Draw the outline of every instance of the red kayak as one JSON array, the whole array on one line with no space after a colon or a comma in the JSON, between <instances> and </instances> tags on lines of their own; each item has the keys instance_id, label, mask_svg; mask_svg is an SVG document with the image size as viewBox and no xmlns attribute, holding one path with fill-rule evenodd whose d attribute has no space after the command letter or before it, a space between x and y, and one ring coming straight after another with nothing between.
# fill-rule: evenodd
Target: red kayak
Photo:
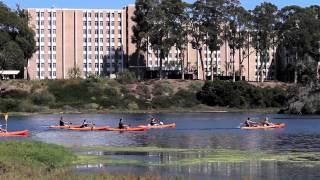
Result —
<instances>
[{"instance_id":1,"label":"red kayak","mask_svg":"<svg viewBox=\"0 0 320 180\"><path fill-rule=\"evenodd\" d=\"M62 126L56 125L51 125L53 126L49 126L49 128L62 129L76 128L80 128L81 125L66 125Z\"/></svg>"},{"instance_id":2,"label":"red kayak","mask_svg":"<svg viewBox=\"0 0 320 180\"><path fill-rule=\"evenodd\" d=\"M140 125L137 127L140 127L150 129L165 128L176 128L176 124L175 123L171 123L171 124L156 125L149 125L151 124L145 125Z\"/></svg>"},{"instance_id":3,"label":"red kayak","mask_svg":"<svg viewBox=\"0 0 320 180\"><path fill-rule=\"evenodd\" d=\"M111 131L117 131L121 132L128 131L146 131L147 129L148 128L139 127L136 127L132 128L122 128L124 129L116 128L109 128L106 130Z\"/></svg>"},{"instance_id":4,"label":"red kayak","mask_svg":"<svg viewBox=\"0 0 320 180\"><path fill-rule=\"evenodd\" d=\"M70 130L85 131L96 131L109 130L107 129L111 127L108 126L99 126L95 127L82 127L84 128L77 127L67 128Z\"/></svg>"},{"instance_id":5,"label":"red kayak","mask_svg":"<svg viewBox=\"0 0 320 180\"><path fill-rule=\"evenodd\" d=\"M29 135L29 131L27 130L22 130L24 131L19 131L5 132L0 132L0 136L28 136Z\"/></svg>"},{"instance_id":6,"label":"red kayak","mask_svg":"<svg viewBox=\"0 0 320 180\"><path fill-rule=\"evenodd\" d=\"M244 126L240 128L242 129L254 130L257 129L269 129L280 128L284 128L285 126L285 124L283 123L276 123L268 126L264 125L261 125L248 127Z\"/></svg>"}]
</instances>

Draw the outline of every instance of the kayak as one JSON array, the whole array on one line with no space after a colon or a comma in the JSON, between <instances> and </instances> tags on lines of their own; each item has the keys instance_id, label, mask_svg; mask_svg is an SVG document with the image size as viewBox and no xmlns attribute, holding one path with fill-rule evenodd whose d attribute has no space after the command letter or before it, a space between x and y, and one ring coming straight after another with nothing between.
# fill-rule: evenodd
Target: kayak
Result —
<instances>
[{"instance_id":1,"label":"kayak","mask_svg":"<svg viewBox=\"0 0 320 180\"><path fill-rule=\"evenodd\" d=\"M86 127L82 128L78 127L67 128L70 130L86 131L96 131L109 130L107 129L111 127L108 126L99 126L95 127Z\"/></svg>"},{"instance_id":2,"label":"kayak","mask_svg":"<svg viewBox=\"0 0 320 180\"><path fill-rule=\"evenodd\" d=\"M275 124L268 126L263 126L261 125L249 127L244 127L246 126L241 127L241 129L247 129L251 130L258 129L269 129L280 128L284 128L285 126L285 124L283 123L275 123Z\"/></svg>"},{"instance_id":3,"label":"kayak","mask_svg":"<svg viewBox=\"0 0 320 180\"><path fill-rule=\"evenodd\" d=\"M48 127L50 128L63 129L76 128L80 128L81 125L69 125L61 126L57 125L53 125Z\"/></svg>"},{"instance_id":4,"label":"kayak","mask_svg":"<svg viewBox=\"0 0 320 180\"><path fill-rule=\"evenodd\" d=\"M28 130L23 130L21 131L4 132L0 132L0 136L28 136L29 132Z\"/></svg>"},{"instance_id":5,"label":"kayak","mask_svg":"<svg viewBox=\"0 0 320 180\"><path fill-rule=\"evenodd\" d=\"M111 131L117 131L121 132L128 131L145 131L148 129L146 128L140 127L137 127L133 128L126 128L122 129L118 128L109 128L106 130Z\"/></svg>"},{"instance_id":6,"label":"kayak","mask_svg":"<svg viewBox=\"0 0 320 180\"><path fill-rule=\"evenodd\" d=\"M153 126L149 124L147 125L140 125L137 127L140 127L150 129L165 128L175 128L176 126L176 124L175 123L171 123L171 124L156 125L153 125Z\"/></svg>"}]
</instances>

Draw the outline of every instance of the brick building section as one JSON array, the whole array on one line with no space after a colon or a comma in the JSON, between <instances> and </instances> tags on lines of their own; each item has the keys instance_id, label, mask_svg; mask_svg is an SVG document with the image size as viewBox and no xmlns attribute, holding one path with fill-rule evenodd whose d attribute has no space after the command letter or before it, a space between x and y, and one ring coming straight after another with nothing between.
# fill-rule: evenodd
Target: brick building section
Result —
<instances>
[{"instance_id":1,"label":"brick building section","mask_svg":"<svg viewBox=\"0 0 320 180\"><path fill-rule=\"evenodd\" d=\"M135 24L132 20L135 8L132 4L124 8L116 10L110 9L27 9L31 17L30 25L36 33L37 51L29 61L28 68L28 72L30 79L62 79L69 78L68 71L73 68L78 67L81 72L81 76L84 78L91 74L96 75L109 75L121 71L125 68L145 70L148 72L157 72L159 68L159 59L156 52L149 47L147 51L144 55L144 61L138 63L132 56L136 50L135 44L130 41L133 34L132 28ZM193 79L203 79L203 72L201 67L200 56L197 50L193 49L189 43L185 52L179 52L174 46L171 50L168 56L163 61L163 69L165 75L171 72L181 72L181 66L177 57L179 53L184 53L185 59L184 64L185 74ZM203 46L202 53L203 61L205 69L205 73L210 80L212 63L214 66L214 75L231 77L233 71L232 55L227 43L223 43L219 51L211 53L207 47ZM256 81L260 79L258 70L259 66L259 58L253 48L249 48L249 52L245 49L245 54L240 53L242 62L240 66L239 51L237 50L235 54L235 70L238 76L242 66L242 76L248 81ZM266 69L268 75L267 79L271 79L275 76L272 63L274 51L270 50L270 59ZM117 63L115 53L116 49L119 55ZM216 62L218 65L218 74L216 74ZM248 59L248 52L250 55Z\"/></svg>"}]
</instances>

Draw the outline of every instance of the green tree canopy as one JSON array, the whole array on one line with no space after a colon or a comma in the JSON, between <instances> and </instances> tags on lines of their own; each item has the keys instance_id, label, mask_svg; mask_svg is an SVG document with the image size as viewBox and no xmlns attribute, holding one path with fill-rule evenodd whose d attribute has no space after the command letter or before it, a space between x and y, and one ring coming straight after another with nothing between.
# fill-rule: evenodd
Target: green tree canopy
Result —
<instances>
[{"instance_id":1,"label":"green tree canopy","mask_svg":"<svg viewBox=\"0 0 320 180\"><path fill-rule=\"evenodd\" d=\"M0 2L0 69L17 69L21 70L27 63L27 59L32 57L32 56L35 51L35 46L34 33L30 27L28 26L29 16L25 10L21 10L18 5L17 11L13 11L4 4L5 3Z\"/></svg>"}]
</instances>

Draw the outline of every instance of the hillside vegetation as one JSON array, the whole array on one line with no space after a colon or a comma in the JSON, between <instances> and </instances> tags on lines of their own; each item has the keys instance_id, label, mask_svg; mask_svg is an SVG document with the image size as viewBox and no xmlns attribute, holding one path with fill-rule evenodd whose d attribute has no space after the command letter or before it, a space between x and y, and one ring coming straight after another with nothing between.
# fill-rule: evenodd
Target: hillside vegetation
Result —
<instances>
[{"instance_id":1,"label":"hillside vegetation","mask_svg":"<svg viewBox=\"0 0 320 180\"><path fill-rule=\"evenodd\" d=\"M126 110L144 110L183 109L201 108L211 106L242 108L284 107L286 104L286 94L285 90L278 88L262 88L254 86L244 82L215 81L211 82L195 81L169 80L158 81L154 80L138 82L134 80L127 82L120 80L111 80L99 78L87 78L89 79L53 80L29 81L0 81L1 94L0 95L0 109L2 112L6 111L23 112L52 112L52 110L60 110L73 112L77 111L80 112L117 110L121 111Z\"/></svg>"}]
</instances>

